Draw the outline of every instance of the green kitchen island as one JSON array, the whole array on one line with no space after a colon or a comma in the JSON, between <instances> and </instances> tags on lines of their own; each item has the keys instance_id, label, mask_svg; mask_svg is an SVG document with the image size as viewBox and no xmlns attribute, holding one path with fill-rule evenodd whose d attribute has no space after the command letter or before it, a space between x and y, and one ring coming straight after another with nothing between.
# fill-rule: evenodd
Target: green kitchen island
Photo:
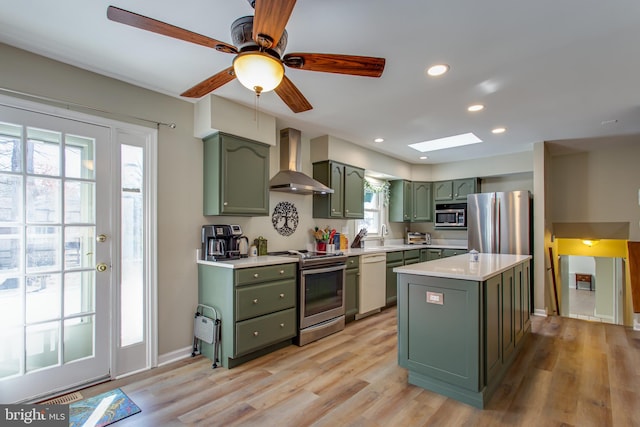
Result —
<instances>
[{"instance_id":1,"label":"green kitchen island","mask_svg":"<svg viewBox=\"0 0 640 427\"><path fill-rule=\"evenodd\" d=\"M446 396L479 408L484 408L503 378L530 330L530 294L531 272L529 255L480 254L478 262L470 262L470 256L466 254L394 268L398 279L398 364L407 369L409 383Z\"/></svg>"}]
</instances>

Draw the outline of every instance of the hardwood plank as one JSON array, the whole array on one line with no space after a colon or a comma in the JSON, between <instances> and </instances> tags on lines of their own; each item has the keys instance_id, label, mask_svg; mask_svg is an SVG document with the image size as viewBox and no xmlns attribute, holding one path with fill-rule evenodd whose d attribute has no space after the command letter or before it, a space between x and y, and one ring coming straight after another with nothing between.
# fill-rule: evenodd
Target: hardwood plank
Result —
<instances>
[{"instance_id":1,"label":"hardwood plank","mask_svg":"<svg viewBox=\"0 0 640 427\"><path fill-rule=\"evenodd\" d=\"M640 394L638 390L640 358L640 332L619 326L558 317L533 317L531 333L485 410L480 410L407 383L407 371L397 365L397 329L396 310L394 306L375 315L348 324L345 330L302 347L292 345L232 369L211 369L210 361L202 357L190 358L143 373L97 385L81 391L86 398L120 386L141 408L142 412L119 422L117 426L272 426L335 426L340 425L377 426L565 426L640 426Z\"/></svg>"}]
</instances>

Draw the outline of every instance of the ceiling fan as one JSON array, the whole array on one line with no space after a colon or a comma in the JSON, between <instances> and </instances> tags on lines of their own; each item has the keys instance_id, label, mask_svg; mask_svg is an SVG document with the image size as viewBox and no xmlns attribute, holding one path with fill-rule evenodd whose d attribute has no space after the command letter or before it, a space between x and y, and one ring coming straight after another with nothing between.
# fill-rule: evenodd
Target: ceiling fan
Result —
<instances>
[{"instance_id":1,"label":"ceiling fan","mask_svg":"<svg viewBox=\"0 0 640 427\"><path fill-rule=\"evenodd\" d=\"M235 54L233 65L217 73L182 93L184 97L199 98L213 91L236 78L245 86L258 94L273 89L294 113L307 111L313 108L309 102L298 89L284 74L284 66L303 70L372 77L380 77L384 69L386 59L373 57L336 54L312 53L290 53L282 56L287 44L287 33L285 28L297 0L247 0L255 10L255 15L239 18L231 26L233 45L169 24L113 6L108 7L107 16L110 20L159 34L216 49L221 52ZM259 79L271 76L271 80L258 82L251 80L256 74Z\"/></svg>"}]
</instances>

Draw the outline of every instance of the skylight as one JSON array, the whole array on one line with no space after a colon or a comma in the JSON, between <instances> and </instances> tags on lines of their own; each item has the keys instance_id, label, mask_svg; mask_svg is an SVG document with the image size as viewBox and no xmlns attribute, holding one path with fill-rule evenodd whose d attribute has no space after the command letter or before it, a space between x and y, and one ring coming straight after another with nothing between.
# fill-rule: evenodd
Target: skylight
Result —
<instances>
[{"instance_id":1,"label":"skylight","mask_svg":"<svg viewBox=\"0 0 640 427\"><path fill-rule=\"evenodd\" d=\"M425 152L457 147L483 142L482 140L472 133L466 133L457 135L411 144L408 146L420 152Z\"/></svg>"}]
</instances>

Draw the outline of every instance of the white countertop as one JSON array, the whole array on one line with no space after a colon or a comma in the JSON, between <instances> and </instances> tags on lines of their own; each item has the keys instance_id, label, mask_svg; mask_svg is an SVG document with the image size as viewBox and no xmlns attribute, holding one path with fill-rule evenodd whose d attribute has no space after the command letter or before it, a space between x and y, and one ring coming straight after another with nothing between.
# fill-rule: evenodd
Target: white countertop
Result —
<instances>
[{"instance_id":1,"label":"white countertop","mask_svg":"<svg viewBox=\"0 0 640 427\"><path fill-rule=\"evenodd\" d=\"M380 252L389 252L428 248L441 249L458 249L467 250L466 246L458 244L433 244L429 245L423 244L390 244L382 246L376 246L361 248L351 248L341 251L350 256L355 256Z\"/></svg>"},{"instance_id":2,"label":"white countertop","mask_svg":"<svg viewBox=\"0 0 640 427\"><path fill-rule=\"evenodd\" d=\"M478 262L470 262L470 255L466 254L393 268L393 271L397 273L467 280L478 281L484 281L532 257L527 255L486 254L480 253Z\"/></svg>"},{"instance_id":3,"label":"white countertop","mask_svg":"<svg viewBox=\"0 0 640 427\"><path fill-rule=\"evenodd\" d=\"M255 267L291 263L296 263L298 258L283 256L275 256L265 255L267 256L262 256L243 258L234 260L220 261L211 261L197 260L198 264L208 265L212 266L235 269Z\"/></svg>"},{"instance_id":4,"label":"white countertop","mask_svg":"<svg viewBox=\"0 0 640 427\"><path fill-rule=\"evenodd\" d=\"M270 265L273 265L297 262L297 259L293 257L265 255L265 256L251 257L225 261L206 261L198 259L195 261L199 264L236 269ZM351 248L341 251L348 256L358 256L366 254L391 252L426 248L449 249L460 249L467 250L465 245L453 243L441 243L429 245L423 244L415 244L411 245L398 243L398 244L391 243L383 246L374 246L362 248Z\"/></svg>"}]
</instances>

